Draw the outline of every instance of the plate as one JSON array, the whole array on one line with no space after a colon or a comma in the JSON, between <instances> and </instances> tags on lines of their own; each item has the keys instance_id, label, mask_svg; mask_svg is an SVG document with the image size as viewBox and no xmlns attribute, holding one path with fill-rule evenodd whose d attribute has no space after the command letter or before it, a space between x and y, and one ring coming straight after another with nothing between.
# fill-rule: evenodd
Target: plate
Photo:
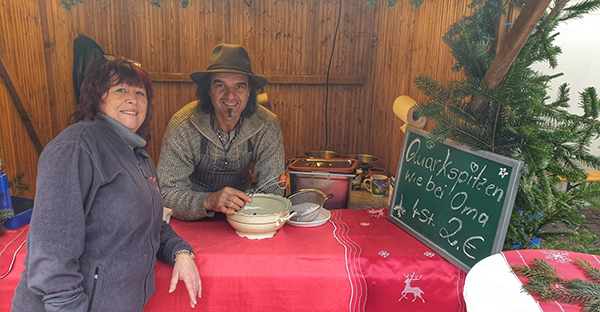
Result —
<instances>
[{"instance_id":1,"label":"plate","mask_svg":"<svg viewBox=\"0 0 600 312\"><path fill-rule=\"evenodd\" d=\"M331 217L331 213L329 210L325 209L321 209L321 211L317 217L314 221L306 222L295 221L289 220L288 219L287 224L298 227L315 227L320 226L326 223Z\"/></svg>"}]
</instances>

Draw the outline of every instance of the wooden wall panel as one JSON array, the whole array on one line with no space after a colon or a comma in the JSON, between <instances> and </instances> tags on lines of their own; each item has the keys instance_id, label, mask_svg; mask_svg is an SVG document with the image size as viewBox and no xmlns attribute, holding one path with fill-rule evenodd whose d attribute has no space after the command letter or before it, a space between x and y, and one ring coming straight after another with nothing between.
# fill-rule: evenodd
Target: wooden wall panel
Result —
<instances>
[{"instance_id":1,"label":"wooden wall panel","mask_svg":"<svg viewBox=\"0 0 600 312\"><path fill-rule=\"evenodd\" d=\"M289 2L255 1L250 8L239 0L232 3L231 35L232 42L241 44L247 47L256 64L253 69L257 73L272 75L327 75L330 58L332 63L329 77L367 76L372 63L371 44L374 33L374 6L368 6L362 1L314 0ZM366 141L358 126L365 118L370 119L370 110L365 102L370 89L364 85L340 86L331 84L327 90L326 85L297 86L290 92L276 92L279 86L271 84L264 87L270 99L279 103L304 108L298 111L281 111L279 106L274 107L274 112L282 119L299 118L296 114L302 114L301 119L309 122L291 124L283 129L285 138L294 137L296 144L286 144L286 153L288 157L302 155L305 151L319 149L331 149L343 154L360 152L366 148ZM335 49L331 58L334 36L340 10L340 2L342 6L340 23Z\"/></svg>"},{"instance_id":2,"label":"wooden wall panel","mask_svg":"<svg viewBox=\"0 0 600 312\"><path fill-rule=\"evenodd\" d=\"M442 82L447 81L452 78L459 78L462 74L452 72L451 68L455 62L447 45L443 42L442 37L447 32L448 27L468 12L467 4L471 1L441 0L430 2L426 1L419 9L413 9L407 1L398 3L391 9L382 9L379 20L379 39L387 34L396 34L395 38L388 36L378 42L380 46L376 58L376 68L374 89L373 118L371 124L371 140L373 144L370 149L380 160L377 165L387 168L389 172L396 173L405 133L399 129L404 123L393 114L393 102L400 95L409 95L419 103L423 103L426 98L414 84L414 78L421 74L428 75Z\"/></svg>"},{"instance_id":3,"label":"wooden wall panel","mask_svg":"<svg viewBox=\"0 0 600 312\"><path fill-rule=\"evenodd\" d=\"M56 81L63 82L58 111L61 131L68 125L68 117L74 110L72 79L73 41L79 34L83 34L95 40L106 53L121 55L139 61L150 73L165 74L180 74L186 79L177 83L159 81L155 81L155 100L156 112L153 124L154 133L148 149L157 162L164 131L171 116L181 107L194 99L195 86L189 79L189 73L197 70L206 68L210 51L214 45L223 42L228 33L226 13L229 9L225 1L193 1L187 9L182 9L178 3L166 0L161 9L142 2L139 6L123 1L110 1L87 1L68 11L56 3L52 6L50 14L55 16L55 32L63 34L56 39L57 59Z\"/></svg>"},{"instance_id":4,"label":"wooden wall panel","mask_svg":"<svg viewBox=\"0 0 600 312\"><path fill-rule=\"evenodd\" d=\"M243 1L223 0L190 1L189 8L181 9L179 1L164 1L161 8L151 6L147 1L85 0L68 11L56 1L36 0L15 3L9 0L0 0L0 47L6 47L13 61L19 60L18 72L32 106L32 115L40 119L48 140L68 126L68 117L75 108L72 82L73 40L81 33L97 41L106 53L118 54L137 60L152 74L156 90L156 111L149 151L157 162L165 128L173 113L195 98L195 84L189 80L189 73L207 68L210 51L220 42L243 44L248 49L255 73L272 77L273 82L265 87L273 110L281 120L287 158L301 156L306 151L316 149L332 149L342 154L355 153L373 154L380 158L379 165L395 173L403 135L398 128L403 124L392 112L392 103L397 96L405 94L423 102L424 98L413 84L414 77L423 72L443 81L460 74L450 72L453 60L442 38L448 27L467 11L466 5L471 0L442 0L426 1L419 10L413 9L408 0L399 1L394 8L387 8L384 1L374 6L366 5L365 0L308 0L288 1L254 0L249 7ZM26 133L12 106L2 102L0 143L7 149L2 153L8 164L20 158L16 167L33 173L27 179L34 180L37 158L30 142L13 143L14 137L27 141ZM324 84L332 50L340 2L342 15L332 60L329 87ZM6 89L0 86L0 100L8 97ZM45 17L48 25L44 28L41 17Z\"/></svg>"},{"instance_id":5,"label":"wooden wall panel","mask_svg":"<svg viewBox=\"0 0 600 312\"><path fill-rule=\"evenodd\" d=\"M43 145L52 139L52 126L51 119L46 118L51 115L47 100L48 96L43 43L40 21L40 12L37 1L1 1L0 6L0 49L4 50L5 61L11 69L11 81L20 88L23 96L22 100L26 110L32 121L39 130L37 134ZM38 155L16 109L12 98L8 92L4 80L0 79L2 85L0 89L0 100L3 102L0 107L0 125L1 132L0 137L3 150L0 156L4 159L7 165L5 170L10 180L20 173L25 173L23 182L30 185L30 189L20 195L28 197L33 197L35 190L35 177L37 173L37 167Z\"/></svg>"}]
</instances>

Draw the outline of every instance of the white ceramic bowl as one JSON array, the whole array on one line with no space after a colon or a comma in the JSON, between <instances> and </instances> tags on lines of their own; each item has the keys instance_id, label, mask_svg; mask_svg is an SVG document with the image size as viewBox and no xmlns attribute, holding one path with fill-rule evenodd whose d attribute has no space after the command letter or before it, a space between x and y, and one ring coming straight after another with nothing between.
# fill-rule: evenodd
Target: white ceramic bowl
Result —
<instances>
[{"instance_id":1,"label":"white ceramic bowl","mask_svg":"<svg viewBox=\"0 0 600 312\"><path fill-rule=\"evenodd\" d=\"M297 213L294 212L290 213L291 201L288 199L278 195L268 194L254 194L252 203L248 203L240 210L233 215L227 215L227 220L231 226L235 229L238 235L250 239L261 239L273 237L280 228L291 218Z\"/></svg>"}]
</instances>

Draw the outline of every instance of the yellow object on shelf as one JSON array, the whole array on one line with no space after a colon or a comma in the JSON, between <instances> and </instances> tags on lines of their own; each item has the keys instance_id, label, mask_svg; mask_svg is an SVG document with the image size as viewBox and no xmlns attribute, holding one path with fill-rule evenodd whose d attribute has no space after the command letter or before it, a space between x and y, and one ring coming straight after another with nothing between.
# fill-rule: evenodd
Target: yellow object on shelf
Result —
<instances>
[{"instance_id":1,"label":"yellow object on shelf","mask_svg":"<svg viewBox=\"0 0 600 312\"><path fill-rule=\"evenodd\" d=\"M417 104L415 100L408 96L404 95L399 97L394 101L393 108L394 114L400 118L405 123L400 127L403 132L406 132L407 125L420 129L424 128L426 124L427 120L425 117L421 117L417 116L414 112L414 106Z\"/></svg>"}]
</instances>

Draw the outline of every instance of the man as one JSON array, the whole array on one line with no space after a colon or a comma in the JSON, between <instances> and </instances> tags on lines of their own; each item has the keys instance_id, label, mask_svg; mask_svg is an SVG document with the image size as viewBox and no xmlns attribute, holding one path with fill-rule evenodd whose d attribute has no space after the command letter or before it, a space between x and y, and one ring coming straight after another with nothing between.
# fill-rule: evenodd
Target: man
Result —
<instances>
[{"instance_id":1,"label":"man","mask_svg":"<svg viewBox=\"0 0 600 312\"><path fill-rule=\"evenodd\" d=\"M212 217L217 212L232 214L253 199L245 193L251 186L252 178L250 167L254 162L254 172L260 185L279 176L279 180L286 180L283 140L280 124L275 114L256 103L256 91L267 83L267 79L253 73L247 51L240 45L220 44L213 49L207 70L193 73L189 76L198 86L196 95L198 99L188 104L176 113L169 122L163 142L158 167L162 193L166 207L173 209L173 218L185 220L197 220L207 216ZM273 185L261 191L283 195L283 191L279 185Z\"/></svg>"}]
</instances>

